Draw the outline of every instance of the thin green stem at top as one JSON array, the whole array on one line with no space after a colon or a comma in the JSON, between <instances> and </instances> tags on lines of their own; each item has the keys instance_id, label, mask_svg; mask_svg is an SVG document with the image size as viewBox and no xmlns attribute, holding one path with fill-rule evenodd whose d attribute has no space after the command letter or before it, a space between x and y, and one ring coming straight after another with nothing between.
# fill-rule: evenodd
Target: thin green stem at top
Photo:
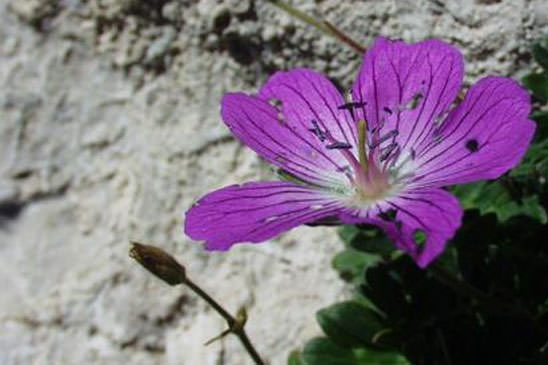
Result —
<instances>
[{"instance_id":1,"label":"thin green stem at top","mask_svg":"<svg viewBox=\"0 0 548 365\"><path fill-rule=\"evenodd\" d=\"M367 48L347 35L331 23L325 20L319 20L301 11L282 1L276 0L266 0L267 2L272 4L292 16L312 26L325 34L341 41L350 47L358 53L361 54L365 53L366 49Z\"/></svg>"}]
</instances>

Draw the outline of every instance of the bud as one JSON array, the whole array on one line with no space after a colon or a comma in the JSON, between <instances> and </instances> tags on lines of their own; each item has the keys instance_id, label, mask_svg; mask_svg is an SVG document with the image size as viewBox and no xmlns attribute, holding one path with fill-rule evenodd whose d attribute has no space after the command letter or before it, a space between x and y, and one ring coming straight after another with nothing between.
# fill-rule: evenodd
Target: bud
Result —
<instances>
[{"instance_id":1,"label":"bud","mask_svg":"<svg viewBox=\"0 0 548 365\"><path fill-rule=\"evenodd\" d=\"M133 246L130 248L129 255L150 272L157 277L171 285L177 285L185 282L186 280L185 268L169 254L163 250L157 247L136 242L131 242Z\"/></svg>"}]
</instances>

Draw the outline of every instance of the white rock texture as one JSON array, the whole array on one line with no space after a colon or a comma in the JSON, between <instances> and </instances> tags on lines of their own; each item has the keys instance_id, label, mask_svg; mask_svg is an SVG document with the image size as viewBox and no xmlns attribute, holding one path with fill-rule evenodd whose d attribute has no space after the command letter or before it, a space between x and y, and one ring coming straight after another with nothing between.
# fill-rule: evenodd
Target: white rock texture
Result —
<instances>
[{"instance_id":1,"label":"white rock texture","mask_svg":"<svg viewBox=\"0 0 548 365\"><path fill-rule=\"evenodd\" d=\"M283 364L289 352L320 332L313 317L316 310L350 294L331 267L330 260L341 247L333 228L299 228L261 245L240 245L226 253L205 253L200 244L189 240L182 232L183 212L202 194L228 184L268 178L272 173L256 155L232 138L220 119L218 102L225 91L255 91L274 70L305 66L325 73L345 87L349 87L360 63L360 56L262 1L72 0L0 0L0 272L2 291L0 298L0 364L250 364L237 339L229 337L206 348L202 344L225 329L223 321L201 301L183 288L170 288L148 274L128 257L129 239L153 243L175 254L186 265L189 275L232 310L247 305L250 318L247 327L260 353L273 364ZM535 65L527 52L534 41L548 34L548 8L544 0L388 1L292 1L297 8L324 17L367 45L376 34L414 41L433 36L444 38L462 49L467 59L467 80L490 74L518 76Z\"/></svg>"}]
</instances>

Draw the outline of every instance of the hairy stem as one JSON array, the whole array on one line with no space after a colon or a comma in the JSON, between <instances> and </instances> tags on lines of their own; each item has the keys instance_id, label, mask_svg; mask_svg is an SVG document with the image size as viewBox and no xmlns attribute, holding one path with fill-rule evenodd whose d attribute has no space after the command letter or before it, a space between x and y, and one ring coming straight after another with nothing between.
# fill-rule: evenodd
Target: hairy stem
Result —
<instances>
[{"instance_id":1,"label":"hairy stem","mask_svg":"<svg viewBox=\"0 0 548 365\"><path fill-rule=\"evenodd\" d=\"M339 40L350 47L358 53L361 54L365 53L366 49L365 47L340 30L328 21L323 20L319 20L301 11L282 1L276 0L265 0L268 2L279 8L294 17L312 26L327 35Z\"/></svg>"}]
</instances>

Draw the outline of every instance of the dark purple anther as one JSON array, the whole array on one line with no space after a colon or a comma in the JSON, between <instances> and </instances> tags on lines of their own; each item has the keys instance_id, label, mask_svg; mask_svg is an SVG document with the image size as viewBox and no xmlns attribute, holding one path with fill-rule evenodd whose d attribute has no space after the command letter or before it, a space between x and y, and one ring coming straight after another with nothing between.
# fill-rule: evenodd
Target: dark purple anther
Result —
<instances>
[{"instance_id":1,"label":"dark purple anther","mask_svg":"<svg viewBox=\"0 0 548 365\"><path fill-rule=\"evenodd\" d=\"M348 143L342 142L335 142L326 146L327 149L351 149L352 147L353 146Z\"/></svg>"},{"instance_id":2,"label":"dark purple anther","mask_svg":"<svg viewBox=\"0 0 548 365\"><path fill-rule=\"evenodd\" d=\"M394 142L382 149L382 155L381 153L380 160L381 162L386 160L398 146L398 143Z\"/></svg>"},{"instance_id":3,"label":"dark purple anther","mask_svg":"<svg viewBox=\"0 0 548 365\"><path fill-rule=\"evenodd\" d=\"M372 149L378 146L387 140L398 135L398 130L392 130L372 143L370 146Z\"/></svg>"},{"instance_id":4,"label":"dark purple anther","mask_svg":"<svg viewBox=\"0 0 548 365\"><path fill-rule=\"evenodd\" d=\"M311 122L313 126L313 128L309 129L308 130L312 132L321 142L325 141L326 137L326 134L320 128L317 122L318 121L312 120Z\"/></svg>"},{"instance_id":5,"label":"dark purple anther","mask_svg":"<svg viewBox=\"0 0 548 365\"><path fill-rule=\"evenodd\" d=\"M345 110L343 109L351 110L355 108L359 108L363 107L368 103L364 102L350 102L339 106L338 107L339 110Z\"/></svg>"}]
</instances>

